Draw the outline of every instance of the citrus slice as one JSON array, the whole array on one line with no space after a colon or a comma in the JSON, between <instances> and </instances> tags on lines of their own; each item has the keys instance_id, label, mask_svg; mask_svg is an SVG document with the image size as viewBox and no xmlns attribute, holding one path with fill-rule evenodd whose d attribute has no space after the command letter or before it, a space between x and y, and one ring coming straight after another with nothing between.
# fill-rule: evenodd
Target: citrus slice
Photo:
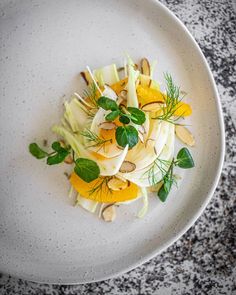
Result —
<instances>
[{"instance_id":1,"label":"citrus slice","mask_svg":"<svg viewBox=\"0 0 236 295\"><path fill-rule=\"evenodd\" d=\"M102 189L92 193L92 190L100 184L105 179L103 178L97 179L89 183L88 183L84 181L78 176L73 172L70 178L70 182L73 187L82 197L98 202L108 203L117 202L122 202L134 199L138 196L138 190L139 192L138 186L133 183L130 182L128 186L124 189L123 190L115 191L110 192L105 183L102 187Z\"/></svg>"}]
</instances>

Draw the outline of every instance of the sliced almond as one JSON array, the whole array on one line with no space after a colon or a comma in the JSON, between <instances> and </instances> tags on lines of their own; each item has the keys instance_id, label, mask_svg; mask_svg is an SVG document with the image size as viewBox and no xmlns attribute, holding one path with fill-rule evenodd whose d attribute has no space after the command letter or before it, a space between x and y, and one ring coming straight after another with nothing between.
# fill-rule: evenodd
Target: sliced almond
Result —
<instances>
[{"instance_id":1,"label":"sliced almond","mask_svg":"<svg viewBox=\"0 0 236 295\"><path fill-rule=\"evenodd\" d=\"M125 189L128 185L128 181L124 181L115 177L113 177L113 178L109 180L107 184L110 189L114 191L117 191Z\"/></svg>"},{"instance_id":2,"label":"sliced almond","mask_svg":"<svg viewBox=\"0 0 236 295\"><path fill-rule=\"evenodd\" d=\"M134 64L134 70L138 70L138 64Z\"/></svg>"},{"instance_id":3,"label":"sliced almond","mask_svg":"<svg viewBox=\"0 0 236 295\"><path fill-rule=\"evenodd\" d=\"M141 60L141 72L142 74L150 76L150 72L151 73L149 61L145 58L144 58L142 59Z\"/></svg>"},{"instance_id":4,"label":"sliced almond","mask_svg":"<svg viewBox=\"0 0 236 295\"><path fill-rule=\"evenodd\" d=\"M103 122L98 125L99 127L100 128L105 130L109 130L116 129L117 125L113 122Z\"/></svg>"},{"instance_id":5,"label":"sliced almond","mask_svg":"<svg viewBox=\"0 0 236 295\"><path fill-rule=\"evenodd\" d=\"M143 105L141 109L144 111L149 112L155 112L159 111L162 107L163 103L162 101L155 101L148 103L144 105Z\"/></svg>"},{"instance_id":6,"label":"sliced almond","mask_svg":"<svg viewBox=\"0 0 236 295\"><path fill-rule=\"evenodd\" d=\"M73 159L71 155L69 155L65 158L64 163L68 164L72 164L73 163Z\"/></svg>"},{"instance_id":7,"label":"sliced almond","mask_svg":"<svg viewBox=\"0 0 236 295\"><path fill-rule=\"evenodd\" d=\"M127 100L127 90L123 89L119 94L118 97L121 98L123 99L121 100Z\"/></svg>"},{"instance_id":8,"label":"sliced almond","mask_svg":"<svg viewBox=\"0 0 236 295\"><path fill-rule=\"evenodd\" d=\"M103 217L104 221L109 222L111 222L115 220L116 216L116 210L114 205L112 204L111 204L107 206L102 210L102 219Z\"/></svg>"},{"instance_id":9,"label":"sliced almond","mask_svg":"<svg viewBox=\"0 0 236 295\"><path fill-rule=\"evenodd\" d=\"M119 72L124 71L124 67L121 67L117 68L117 71Z\"/></svg>"},{"instance_id":10,"label":"sliced almond","mask_svg":"<svg viewBox=\"0 0 236 295\"><path fill-rule=\"evenodd\" d=\"M185 127L181 125L176 125L175 128L175 132L177 137L184 143L190 146L194 146L195 144L195 140L191 132Z\"/></svg>"},{"instance_id":11,"label":"sliced almond","mask_svg":"<svg viewBox=\"0 0 236 295\"><path fill-rule=\"evenodd\" d=\"M80 74L86 83L88 85L93 82L90 75L88 71L84 71L86 72L80 72Z\"/></svg>"},{"instance_id":12,"label":"sliced almond","mask_svg":"<svg viewBox=\"0 0 236 295\"><path fill-rule=\"evenodd\" d=\"M136 169L136 165L133 163L129 161L124 161L121 166L119 170L121 173L128 173L134 171Z\"/></svg>"}]
</instances>

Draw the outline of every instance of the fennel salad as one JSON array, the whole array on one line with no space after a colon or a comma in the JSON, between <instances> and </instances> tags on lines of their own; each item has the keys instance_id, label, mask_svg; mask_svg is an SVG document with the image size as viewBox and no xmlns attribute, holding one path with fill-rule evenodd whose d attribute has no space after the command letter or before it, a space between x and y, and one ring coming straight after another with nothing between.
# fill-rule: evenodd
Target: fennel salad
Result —
<instances>
[{"instance_id":1,"label":"fennel salad","mask_svg":"<svg viewBox=\"0 0 236 295\"><path fill-rule=\"evenodd\" d=\"M165 84L162 90L157 81L153 78L153 74L156 62L150 64L147 58L142 58L139 65L133 62L128 55L122 68L117 68L116 63L92 71L88 66L85 71L80 73L86 83L85 90L80 94L75 92L69 101L64 102L65 111L59 125L52 126L52 132L58 135L58 140L52 143L49 151L35 143L29 144L29 151L36 159L46 159L47 165L54 165L64 163L71 165L71 174L67 175L70 186L69 195L76 194L75 205L97 214L106 221L113 221L116 217L116 211L119 204L131 204L142 197L143 205L137 216L142 217L147 213L148 207L149 192L155 192L156 198L165 203L172 186L177 185L178 177L174 171L176 167L186 169L194 167L194 162L190 152L186 146L194 147L195 141L193 136L182 120L191 115L192 111L191 106L184 101L184 94L175 84L171 75L167 73L164 74ZM185 145L179 150L175 152L175 142L176 137Z\"/></svg>"}]
</instances>

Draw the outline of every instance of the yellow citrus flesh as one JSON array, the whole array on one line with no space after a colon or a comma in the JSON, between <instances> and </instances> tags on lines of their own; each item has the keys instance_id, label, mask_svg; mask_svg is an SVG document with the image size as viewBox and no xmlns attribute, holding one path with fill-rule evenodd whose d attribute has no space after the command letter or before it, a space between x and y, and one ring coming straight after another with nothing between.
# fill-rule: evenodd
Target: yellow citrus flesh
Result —
<instances>
[{"instance_id":1,"label":"yellow citrus flesh","mask_svg":"<svg viewBox=\"0 0 236 295\"><path fill-rule=\"evenodd\" d=\"M125 87L128 81L128 78L125 78L121 80L116 83L111 85L110 87L117 93L115 94L119 94Z\"/></svg>"},{"instance_id":2,"label":"yellow citrus flesh","mask_svg":"<svg viewBox=\"0 0 236 295\"><path fill-rule=\"evenodd\" d=\"M157 101L160 102L165 102L166 95L159 91L155 89L149 88L148 86L144 86L138 85L137 88L137 94L139 102L141 106L141 107L146 104ZM175 107L176 109L173 115L178 116L184 117L188 116L192 114L192 110L189 104L188 104L181 101Z\"/></svg>"},{"instance_id":3,"label":"yellow citrus flesh","mask_svg":"<svg viewBox=\"0 0 236 295\"><path fill-rule=\"evenodd\" d=\"M101 179L97 179L89 183L88 183L84 181L78 176L73 172L70 178L70 182L74 189L83 197L94 201L106 203L115 202L121 202L130 200L135 199L138 195L138 190L139 192L138 186L132 183L124 189L122 190L109 192L109 190L104 186L103 185L103 189L97 192L91 193L91 190L101 182Z\"/></svg>"}]
</instances>

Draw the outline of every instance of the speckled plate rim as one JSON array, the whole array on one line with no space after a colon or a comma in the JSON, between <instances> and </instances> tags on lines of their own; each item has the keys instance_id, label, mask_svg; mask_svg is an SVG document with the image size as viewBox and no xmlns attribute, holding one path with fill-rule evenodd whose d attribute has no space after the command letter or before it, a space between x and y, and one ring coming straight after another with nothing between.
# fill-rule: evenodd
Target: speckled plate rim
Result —
<instances>
[{"instance_id":1,"label":"speckled plate rim","mask_svg":"<svg viewBox=\"0 0 236 295\"><path fill-rule=\"evenodd\" d=\"M106 280L117 277L134 269L147 262L164 251L170 246L183 236L194 224L201 215L210 201L213 195L219 181L224 162L225 148L225 129L224 125L222 108L219 95L213 75L205 57L196 41L192 35L180 19L163 4L156 0L151 0L158 6L156 7L161 9L173 19L182 29L191 41L194 47L199 54L203 64L207 72L212 88L215 98L216 105L219 119L220 135L220 144L221 142L220 151L221 149L220 157L218 161L218 165L212 187L211 188L206 197L199 210L193 215L191 220L179 231L179 233L163 245L162 249L152 251L147 255L141 259L121 271L118 271L110 275L104 277L100 279L91 280L78 283L74 283L72 285L89 283L98 282ZM61 284L66 286L66 283Z\"/></svg>"},{"instance_id":2,"label":"speckled plate rim","mask_svg":"<svg viewBox=\"0 0 236 295\"><path fill-rule=\"evenodd\" d=\"M169 10L165 5L161 3L157 0L149 0L154 2L158 9L162 10L166 14L170 16L176 23L185 33L185 34L192 43L196 51L199 55L203 65L204 66L209 78L209 82L211 85L214 96L219 120L220 142L220 156L218 160L218 165L212 186L200 208L198 210L192 217L190 221L172 238L167 241L160 250L154 250L140 259L136 262L125 268L121 270L109 275L101 276L101 278L87 281L88 280L77 282L68 282L64 281L59 285L76 285L89 283L98 282L114 278L119 276L132 270L150 260L164 251L184 235L187 231L196 221L201 215L210 201L213 195L218 183L221 173L224 161L225 149L225 132L222 109L218 92L212 73L206 59L197 43L194 38L182 22L176 17L174 13ZM21 276L21 277L13 275L15 278L24 279L30 281L28 277ZM39 280L35 280L31 282L44 283L46 283ZM59 284L56 282L50 282L54 285Z\"/></svg>"}]
</instances>

